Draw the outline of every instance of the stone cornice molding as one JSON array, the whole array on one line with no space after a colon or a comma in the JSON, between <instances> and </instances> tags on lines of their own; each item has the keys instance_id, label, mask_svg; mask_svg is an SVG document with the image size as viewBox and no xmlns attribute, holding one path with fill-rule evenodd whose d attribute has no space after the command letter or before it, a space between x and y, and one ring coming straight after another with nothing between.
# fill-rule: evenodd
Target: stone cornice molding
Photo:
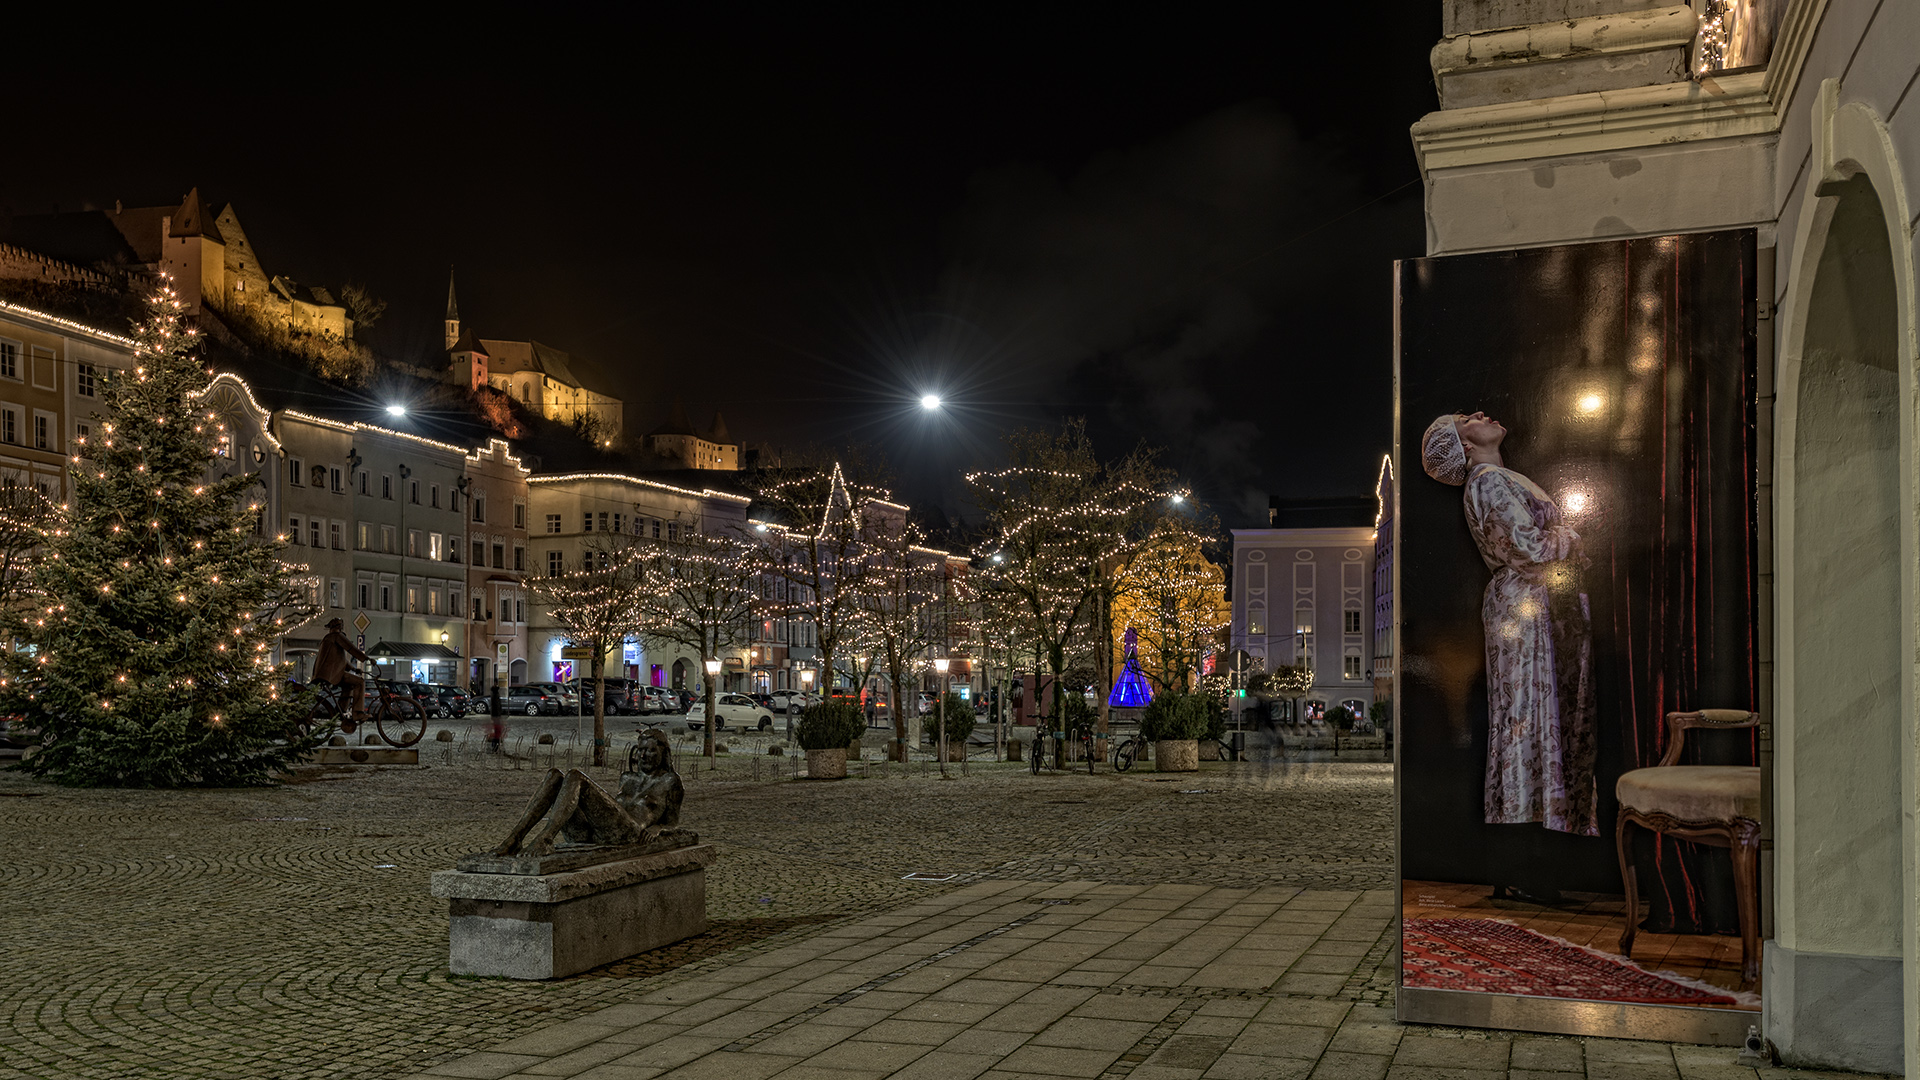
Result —
<instances>
[{"instance_id":1,"label":"stone cornice molding","mask_svg":"<svg viewBox=\"0 0 1920 1080\"><path fill-rule=\"evenodd\" d=\"M1595 16L1460 35L1443 39L1431 50L1430 61L1436 79L1467 71L1480 71L1567 59L1688 46L1697 28L1698 18L1690 7L1683 5Z\"/></svg>"},{"instance_id":2,"label":"stone cornice molding","mask_svg":"<svg viewBox=\"0 0 1920 1080\"><path fill-rule=\"evenodd\" d=\"M1768 71L1757 71L1722 77L1432 112L1412 126L1411 133L1423 175L1437 169L1658 147L1677 143L1773 134L1779 127L1779 118L1767 90Z\"/></svg>"},{"instance_id":3,"label":"stone cornice molding","mask_svg":"<svg viewBox=\"0 0 1920 1080\"><path fill-rule=\"evenodd\" d=\"M1768 97L1776 112L1784 110L1796 89L1828 0L1792 0L1780 23L1765 74L1765 87Z\"/></svg>"}]
</instances>

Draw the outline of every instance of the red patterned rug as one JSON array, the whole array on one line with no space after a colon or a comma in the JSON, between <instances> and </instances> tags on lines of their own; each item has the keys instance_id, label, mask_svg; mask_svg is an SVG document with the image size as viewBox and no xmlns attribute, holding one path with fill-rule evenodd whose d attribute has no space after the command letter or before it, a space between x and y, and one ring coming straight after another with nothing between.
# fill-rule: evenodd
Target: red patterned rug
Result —
<instances>
[{"instance_id":1,"label":"red patterned rug","mask_svg":"<svg viewBox=\"0 0 1920 1080\"><path fill-rule=\"evenodd\" d=\"M1410 987L1645 1004L1738 1006L1747 1003L1724 991L1649 972L1627 961L1508 923L1485 919L1445 918L1429 919L1403 919L1403 983Z\"/></svg>"}]
</instances>

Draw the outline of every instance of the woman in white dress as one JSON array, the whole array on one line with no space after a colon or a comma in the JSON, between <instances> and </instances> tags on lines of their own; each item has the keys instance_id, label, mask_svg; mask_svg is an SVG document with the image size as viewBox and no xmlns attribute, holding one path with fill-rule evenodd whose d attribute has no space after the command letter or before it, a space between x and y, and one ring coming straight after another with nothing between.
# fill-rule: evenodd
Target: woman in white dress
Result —
<instances>
[{"instance_id":1,"label":"woman in white dress","mask_svg":"<svg viewBox=\"0 0 1920 1080\"><path fill-rule=\"evenodd\" d=\"M1489 734L1485 787L1485 821L1495 824L1540 823L1550 830L1597 837L1595 711L1591 667L1590 610L1579 579L1584 560L1578 536L1549 495L1529 478L1505 466L1499 450L1507 430L1481 413L1441 415L1427 430L1421 445L1424 469L1435 480L1464 488L1465 519L1492 577L1485 590L1482 611L1487 671Z\"/></svg>"}]
</instances>

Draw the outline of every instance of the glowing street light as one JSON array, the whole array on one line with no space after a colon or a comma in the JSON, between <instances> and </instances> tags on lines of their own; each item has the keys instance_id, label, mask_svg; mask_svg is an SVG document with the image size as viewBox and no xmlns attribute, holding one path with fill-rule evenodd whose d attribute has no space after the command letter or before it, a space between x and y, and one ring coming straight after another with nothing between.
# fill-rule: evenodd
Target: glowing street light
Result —
<instances>
[{"instance_id":1,"label":"glowing street light","mask_svg":"<svg viewBox=\"0 0 1920 1080\"><path fill-rule=\"evenodd\" d=\"M1171 502L1177 505L1184 503L1184 495L1176 492L1171 497Z\"/></svg>"},{"instance_id":2,"label":"glowing street light","mask_svg":"<svg viewBox=\"0 0 1920 1080\"><path fill-rule=\"evenodd\" d=\"M405 415L407 411L406 407L402 404L391 404L386 407L386 411L389 415L397 418Z\"/></svg>"},{"instance_id":3,"label":"glowing street light","mask_svg":"<svg viewBox=\"0 0 1920 1080\"><path fill-rule=\"evenodd\" d=\"M920 404L923 409L930 411L938 410L942 405L942 399L936 394L929 393L920 397Z\"/></svg>"},{"instance_id":4,"label":"glowing street light","mask_svg":"<svg viewBox=\"0 0 1920 1080\"><path fill-rule=\"evenodd\" d=\"M951 660L945 657L934 658L932 663L938 675L936 694L937 708L937 753L939 757L942 778L947 778L947 757L944 724L944 705L947 688L947 676Z\"/></svg>"}]
</instances>

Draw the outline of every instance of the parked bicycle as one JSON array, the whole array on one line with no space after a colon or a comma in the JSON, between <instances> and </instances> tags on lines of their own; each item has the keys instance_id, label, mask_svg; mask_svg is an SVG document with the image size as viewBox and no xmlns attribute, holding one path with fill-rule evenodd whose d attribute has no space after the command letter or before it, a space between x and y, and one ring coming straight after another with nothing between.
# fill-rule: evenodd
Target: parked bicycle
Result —
<instances>
[{"instance_id":1,"label":"parked bicycle","mask_svg":"<svg viewBox=\"0 0 1920 1080\"><path fill-rule=\"evenodd\" d=\"M372 720L384 744L398 748L410 747L419 742L426 732L427 719L424 709L410 691L400 691L370 678L367 685ZM351 711L351 696L344 686L314 683L315 699L313 718L317 721L332 720L341 732L351 733L358 727Z\"/></svg>"}]
</instances>

